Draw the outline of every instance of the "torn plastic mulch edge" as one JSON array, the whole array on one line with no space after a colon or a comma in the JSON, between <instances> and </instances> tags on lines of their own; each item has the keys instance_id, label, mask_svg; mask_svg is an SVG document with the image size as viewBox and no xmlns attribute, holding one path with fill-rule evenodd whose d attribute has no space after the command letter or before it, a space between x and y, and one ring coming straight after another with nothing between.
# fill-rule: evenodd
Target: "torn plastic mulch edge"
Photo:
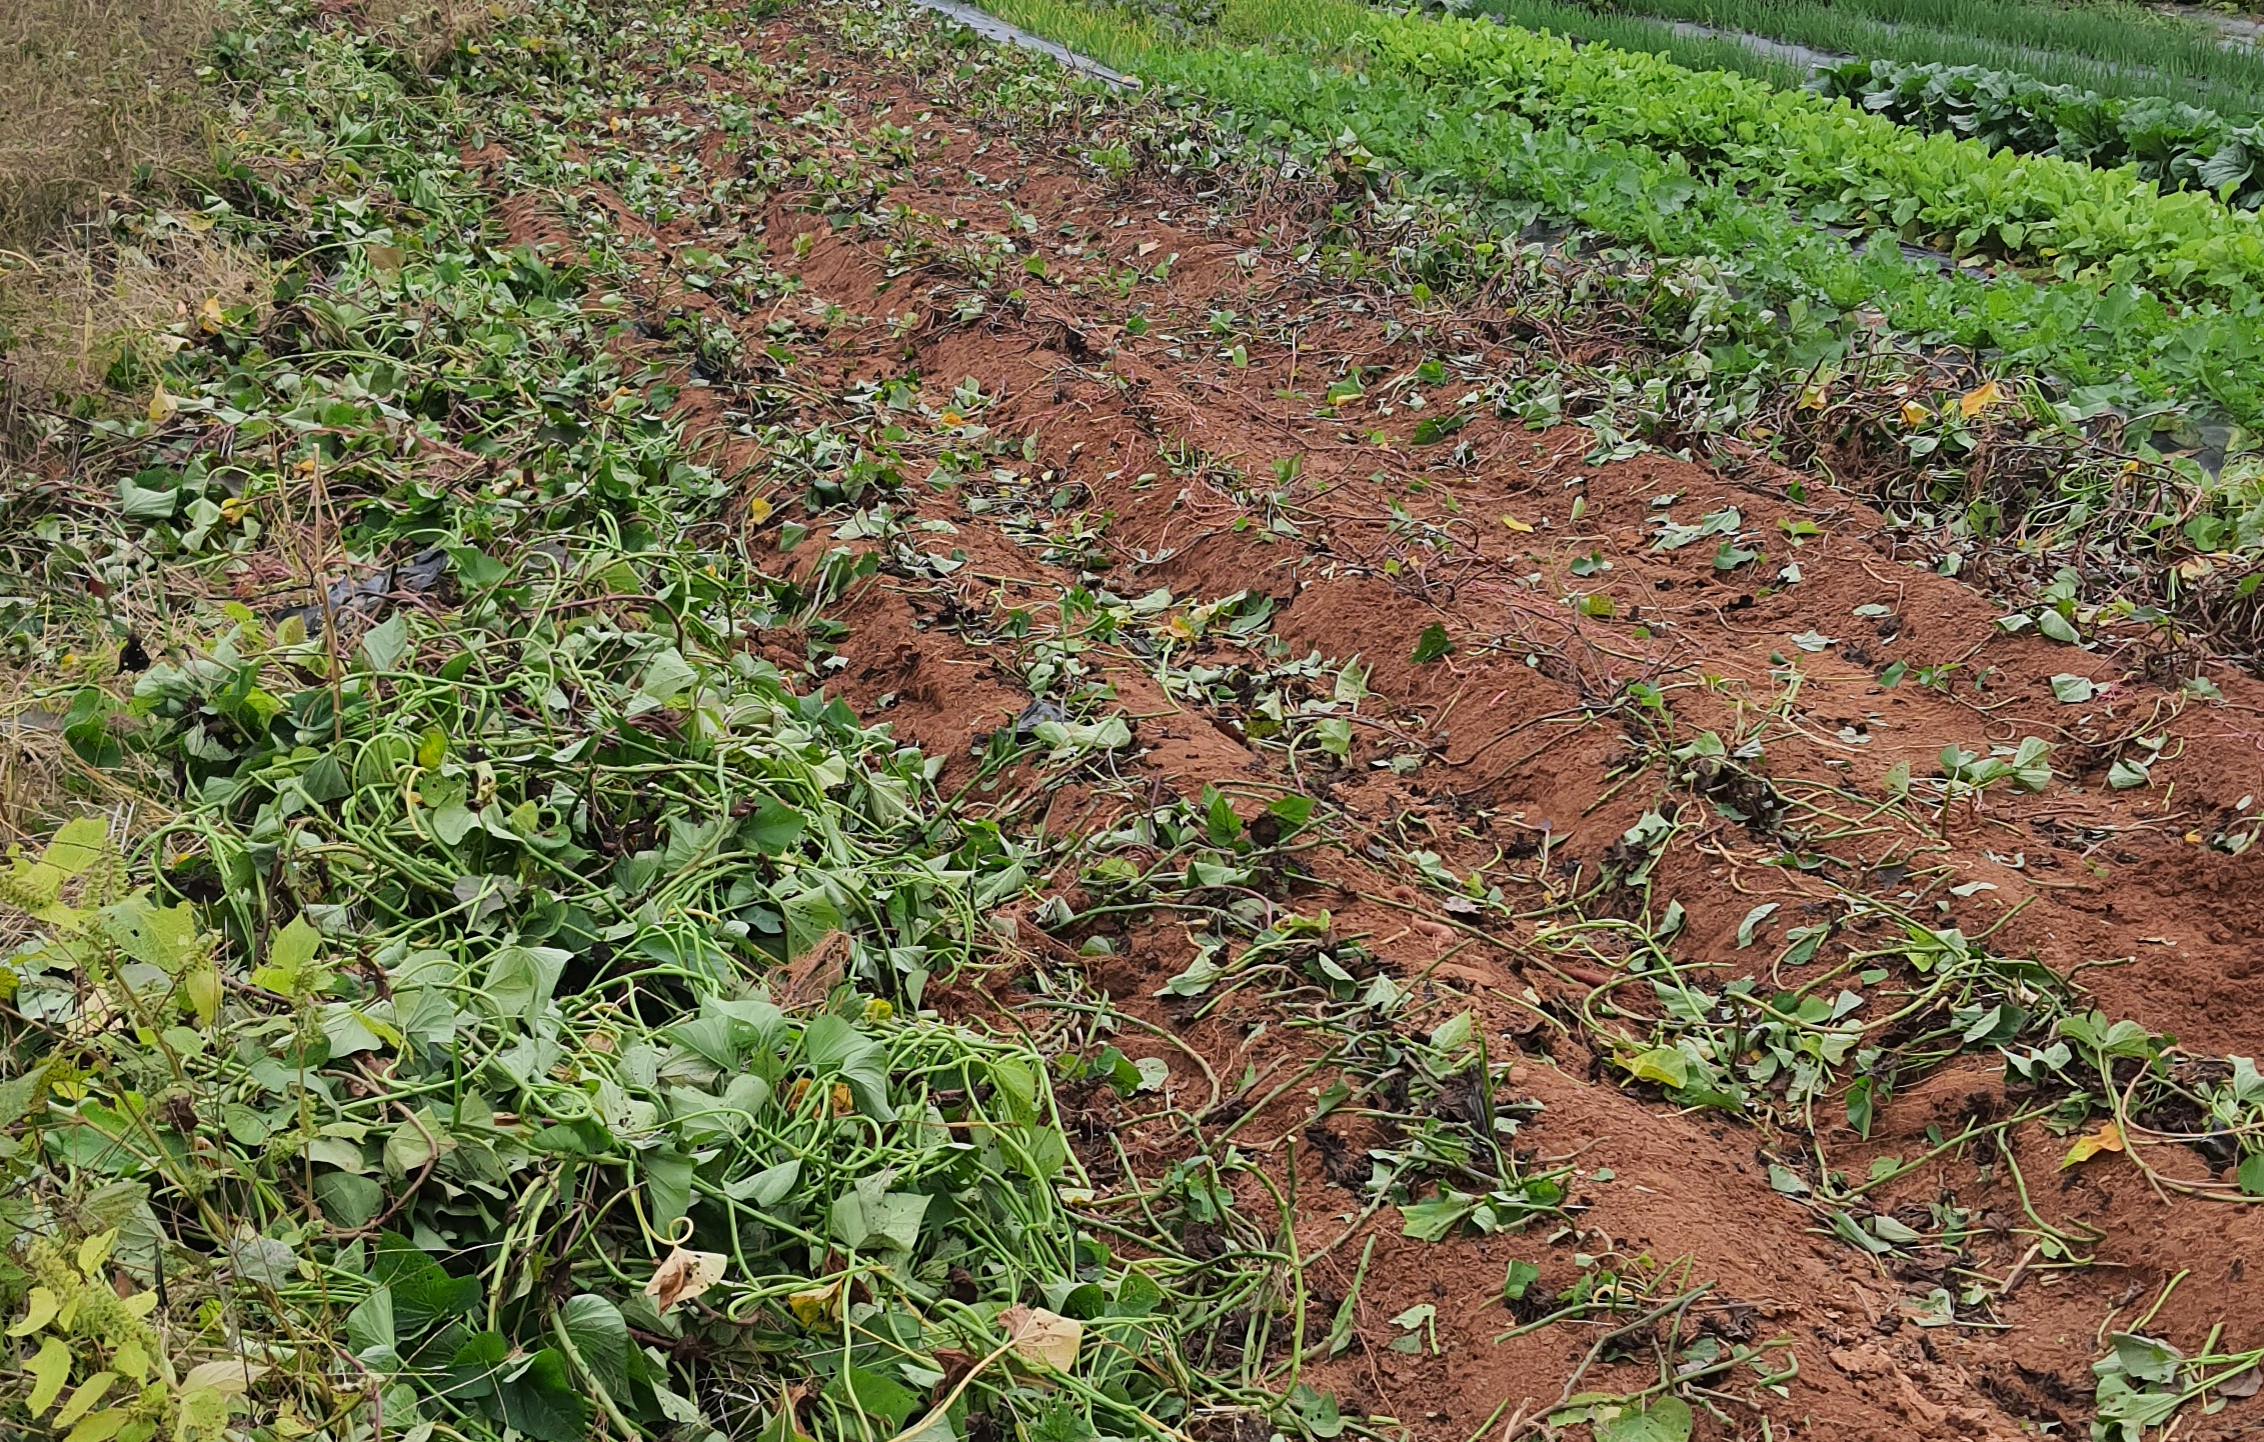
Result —
<instances>
[{"instance_id":1,"label":"torn plastic mulch edge","mask_svg":"<svg viewBox=\"0 0 2264 1442\"><path fill-rule=\"evenodd\" d=\"M1114 70L1090 58L999 19L973 6L953 0L914 0L917 4L958 21L986 39L1011 44L1050 56L1066 68L1120 90L1138 89L1142 83L1138 78Z\"/></svg>"}]
</instances>

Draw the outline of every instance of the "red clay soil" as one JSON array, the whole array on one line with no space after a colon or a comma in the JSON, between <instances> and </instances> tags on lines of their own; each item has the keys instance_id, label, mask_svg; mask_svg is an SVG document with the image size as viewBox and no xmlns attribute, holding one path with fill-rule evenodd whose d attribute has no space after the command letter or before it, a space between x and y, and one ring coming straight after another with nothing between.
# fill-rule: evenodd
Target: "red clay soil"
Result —
<instances>
[{"instance_id":1,"label":"red clay soil","mask_svg":"<svg viewBox=\"0 0 2264 1442\"><path fill-rule=\"evenodd\" d=\"M1557 1399L1597 1329L1554 1325L1513 1338L1500 1282L1510 1258L1534 1262L1550 1295L1579 1278L1575 1256L1679 1265L1712 1288L1686 1322L1726 1340L1785 1340L1798 1370L1778 1391L1728 1391L1698 1433L1818 1439L2082 1435L2102 1338L2188 1272L2150 1328L2183 1347L2264 1342L2264 1304L2240 1282L2264 1229L2258 1209L2158 1192L2120 1155L2060 1169L2069 1141L2030 1121L2009 1133L2038 1214L2103 1234L2088 1269L2031 1256L2009 1170L1991 1148L1954 1150L1887 1187L1883 1212L1953 1201L1979 1218L1970 1256L1868 1257L1770 1187L1768 1161L1805 1150L1795 1115L1772 1131L1626 1083L1567 1018L1603 977L1517 925L1469 926L1398 859L1424 848L1460 876L1481 867L1514 908L1538 915L1613 864L1623 833L1656 808L1688 827L1651 884L1688 912L1675 959L1716 979L1768 972L1786 926L1845 913L1851 892L1894 897L1905 911L2071 975L2098 1009L2172 1034L2195 1055L2253 1051L2259 859L2207 847L2264 787L2264 684L2214 665L2221 704L2155 679L2136 633L2083 650L1997 629L2000 605L1898 551L1902 537L1857 499L1758 459L1731 474L1656 453L1590 465L1597 436L1576 424L1534 431L1481 405L1452 440L1417 445L1416 427L1492 377L1530 374L1551 344L1500 306L1410 297L1322 274L1312 248L1329 196L1173 179L1159 162L1112 180L1080 153L1110 142L1113 108L1010 127L942 76L915 78L799 11L746 37L784 81L737 154L711 143L721 80L696 70L654 77L648 109L711 137L673 144L747 188L738 209L656 228L614 201L626 237L653 250L646 309L733 326L754 354L789 321L803 343L763 384L795 399L787 422L897 451L908 483L882 496L920 548L965 559L948 577L877 574L838 613L852 627L814 673L860 712L948 762L946 791L977 776L973 747L1031 705L1023 650L998 638L1015 610L1045 620L1080 583L1130 597L1168 588L1175 607L1259 591L1291 653L1367 662L1372 693L1345 764L1250 743L1238 714L1167 694L1137 648L1096 647L1083 659L1134 722L1136 750L1116 763L1143 806L1218 784L1252 817L1267 796L1302 790L1336 807L1345 840L1302 856L1317 881L1298 901L1382 958L1432 1024L1467 1006L1516 1058L1510 1090L1542 1105L1516 1143L1579 1168L1566 1220L1519 1234L1414 1242L1385 1207L1314 1269L1323 1331L1372 1235L1353 1347L1304 1378L1429 1440L1519 1434ZM1117 1044L1170 1066L1169 1098L1201 1112L1213 1083L1255 1071L1261 1097L1319 1053L1268 1001L1237 996L1210 1011L1156 993L1193 955L1186 929L1165 916L1053 938L1020 913L1023 971L937 987L938 1005L969 1015L1032 1002L1036 971L1073 971L1155 1031L1122 1030ZM1647 763L1620 700L1635 681L1663 688L1684 731L1761 737L1756 772L1801 811L1807 866L1781 864L1788 848ZM1320 1251L1363 1209L1357 1128L1308 1130L1319 1074L1235 1122L1237 1145L1296 1177L1301 1251ZM1816 1139L1847 1175L2012 1107L1995 1053L1972 1053L1895 1092L1867 1142L1821 1106ZM1895 767L1929 778L1945 745L1979 752L2032 735L2053 742L2053 785L1912 813L1886 807ZM748 529L764 543L800 509L729 379L688 393L688 413L750 480ZM1186 1154L1184 1124L1154 1097L1084 1099L1090 1164L1114 1168L1110 1133L1142 1171ZM743 314L681 283L683 249L756 242L802 289ZM1122 791L1076 785L1045 796L1019 771L984 791L1026 831L1088 832L1129 809ZM985 398L978 425L1027 442L1017 463L927 470L978 423L952 390L970 380ZM1691 525L1731 505L1757 561L1718 571L1719 538L1655 550L1661 518ZM1987 1277L2000 1327L1915 1325L1921 1299ZM2146 786L2114 790L2106 772L2137 737L2166 737ZM2248 1435L2258 1402L2186 1420L2183 1439ZM1438 1345L1397 1351L1392 1317L1433 1304ZM1582 1389L1628 1391L1656 1375L1650 1360L1593 1367ZM1855 919L1812 965L1892 939L1883 919ZM1368 368L1364 395L1330 410L1322 394L1350 362ZM2209 1174L2190 1150L2153 1148L2155 1165L2188 1179ZM1762 902L1780 904L1759 945L1738 945L1739 924ZM2073 672L2098 685L2093 701L2063 705L2050 678ZM1423 665L1409 659L1434 625L1455 650ZM522 197L504 212L538 240L543 212ZM893 406L857 386L912 378ZM775 637L774 659L805 665L800 638ZM1085 901L1070 869L1052 887L1072 909ZM1947 688L1919 684L1919 670L1955 662ZM786 559L812 565L822 534ZM1075 954L1096 933L1115 954Z\"/></svg>"}]
</instances>

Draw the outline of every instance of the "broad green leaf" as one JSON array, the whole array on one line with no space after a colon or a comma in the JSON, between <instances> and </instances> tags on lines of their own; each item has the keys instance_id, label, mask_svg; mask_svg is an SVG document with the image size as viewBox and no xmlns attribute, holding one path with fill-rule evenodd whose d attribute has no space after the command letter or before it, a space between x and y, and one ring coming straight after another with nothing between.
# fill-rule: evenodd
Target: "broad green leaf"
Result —
<instances>
[{"instance_id":1,"label":"broad green leaf","mask_svg":"<svg viewBox=\"0 0 2264 1442\"><path fill-rule=\"evenodd\" d=\"M776 1166L767 1166L753 1175L724 1185L724 1194L741 1202L753 1202L758 1207L776 1207L801 1179L801 1161L795 1157L790 1157Z\"/></svg>"},{"instance_id":2,"label":"broad green leaf","mask_svg":"<svg viewBox=\"0 0 2264 1442\"><path fill-rule=\"evenodd\" d=\"M505 1018L524 1018L538 1013L547 1005L571 953L555 948L512 944L499 949L490 960L482 990Z\"/></svg>"},{"instance_id":3,"label":"broad green leaf","mask_svg":"<svg viewBox=\"0 0 2264 1442\"><path fill-rule=\"evenodd\" d=\"M396 610L388 619L366 633L361 641L361 652L371 669L379 674L396 671L409 650L409 638L407 612Z\"/></svg>"},{"instance_id":4,"label":"broad green leaf","mask_svg":"<svg viewBox=\"0 0 2264 1442\"><path fill-rule=\"evenodd\" d=\"M80 1385L55 1415L52 1424L57 1429L69 1427L99 1403L120 1378L116 1372L106 1370L97 1372Z\"/></svg>"},{"instance_id":5,"label":"broad green leaf","mask_svg":"<svg viewBox=\"0 0 2264 1442\"><path fill-rule=\"evenodd\" d=\"M228 1259L238 1278L269 1290L281 1290L298 1276L298 1255L290 1245L277 1239L265 1237L234 1238L227 1246Z\"/></svg>"},{"instance_id":6,"label":"broad green leaf","mask_svg":"<svg viewBox=\"0 0 2264 1442\"><path fill-rule=\"evenodd\" d=\"M402 1181L420 1172L453 1144L445 1125L431 1109L427 1108L414 1118L401 1121L389 1135L383 1149L383 1164L388 1175L397 1181Z\"/></svg>"},{"instance_id":7,"label":"broad green leaf","mask_svg":"<svg viewBox=\"0 0 2264 1442\"><path fill-rule=\"evenodd\" d=\"M832 1232L850 1247L871 1250L885 1248L909 1252L917 1242L921 1224L931 1198L917 1193L889 1193L867 1197L862 1185L835 1198L831 1213Z\"/></svg>"},{"instance_id":8,"label":"broad green leaf","mask_svg":"<svg viewBox=\"0 0 2264 1442\"><path fill-rule=\"evenodd\" d=\"M478 1276L452 1277L439 1262L405 1238L389 1231L381 1234L373 1254L372 1279L390 1290L397 1336L405 1341L419 1336L437 1321L473 1312L481 1303L482 1289Z\"/></svg>"},{"instance_id":9,"label":"broad green leaf","mask_svg":"<svg viewBox=\"0 0 2264 1442\"><path fill-rule=\"evenodd\" d=\"M888 1097L885 1053L880 1043L840 1016L826 1013L811 1020L804 1033L802 1051L813 1073L821 1079L837 1076L848 1084L861 1112L878 1121L895 1121L897 1114Z\"/></svg>"},{"instance_id":10,"label":"broad green leaf","mask_svg":"<svg viewBox=\"0 0 2264 1442\"><path fill-rule=\"evenodd\" d=\"M1779 903L1769 902L1754 906L1745 916L1737 929L1736 944L1741 950L1753 944L1756 928L1779 909Z\"/></svg>"},{"instance_id":11,"label":"broad green leaf","mask_svg":"<svg viewBox=\"0 0 2264 1442\"><path fill-rule=\"evenodd\" d=\"M700 674L673 646L660 651L647 666L638 688L640 694L656 702L668 702L697 684Z\"/></svg>"},{"instance_id":12,"label":"broad green leaf","mask_svg":"<svg viewBox=\"0 0 2264 1442\"><path fill-rule=\"evenodd\" d=\"M517 1370L496 1379L495 1394L503 1422L534 1442L585 1442L589 1429L590 1404L570 1377L563 1355L552 1347L536 1351Z\"/></svg>"},{"instance_id":13,"label":"broad green leaf","mask_svg":"<svg viewBox=\"0 0 2264 1442\"><path fill-rule=\"evenodd\" d=\"M1478 1198L1447 1192L1434 1199L1400 1207L1404 1235L1423 1241L1439 1241L1453 1231L1474 1211Z\"/></svg>"},{"instance_id":14,"label":"broad green leaf","mask_svg":"<svg viewBox=\"0 0 2264 1442\"><path fill-rule=\"evenodd\" d=\"M57 829L42 852L40 863L56 870L66 878L75 878L83 874L111 852L107 822L98 818L81 818L66 823Z\"/></svg>"},{"instance_id":15,"label":"broad green leaf","mask_svg":"<svg viewBox=\"0 0 2264 1442\"><path fill-rule=\"evenodd\" d=\"M688 1211L695 1163L692 1158L677 1152L663 1150L644 1153L639 1164L648 1193L652 1227L664 1233Z\"/></svg>"},{"instance_id":16,"label":"broad green leaf","mask_svg":"<svg viewBox=\"0 0 2264 1442\"><path fill-rule=\"evenodd\" d=\"M898 1382L876 1371L852 1364L841 1369L823 1390L823 1395L846 1410L884 1421L891 1433L901 1429L920 1405L920 1397Z\"/></svg>"},{"instance_id":17,"label":"broad green leaf","mask_svg":"<svg viewBox=\"0 0 2264 1442\"><path fill-rule=\"evenodd\" d=\"M812 885L807 890L779 898L778 909L785 924L789 958L798 958L842 928L845 919L840 910L820 885Z\"/></svg>"},{"instance_id":18,"label":"broad green leaf","mask_svg":"<svg viewBox=\"0 0 2264 1442\"><path fill-rule=\"evenodd\" d=\"M741 846L770 855L781 855L801 835L807 820L799 810L774 801L764 804L750 814L739 825L738 836Z\"/></svg>"},{"instance_id":19,"label":"broad green leaf","mask_svg":"<svg viewBox=\"0 0 2264 1442\"><path fill-rule=\"evenodd\" d=\"M602 1297L584 1293L569 1298L560 1309L559 1322L581 1362L614 1400L624 1403L631 1395L630 1356L635 1347L619 1308Z\"/></svg>"},{"instance_id":20,"label":"broad green leaf","mask_svg":"<svg viewBox=\"0 0 2264 1442\"><path fill-rule=\"evenodd\" d=\"M2183 1353L2165 1341L2141 1334L2118 1332L2110 1335L2115 1362L2125 1374L2144 1382L2167 1383L2174 1379L2185 1360Z\"/></svg>"},{"instance_id":21,"label":"broad green leaf","mask_svg":"<svg viewBox=\"0 0 2264 1442\"><path fill-rule=\"evenodd\" d=\"M254 971L250 979L254 985L289 997L300 998L312 993L321 982L320 969L312 965L320 945L320 936L304 915L295 917L271 939L265 964Z\"/></svg>"},{"instance_id":22,"label":"broad green leaf","mask_svg":"<svg viewBox=\"0 0 2264 1442\"><path fill-rule=\"evenodd\" d=\"M396 1347L398 1341L391 1288L380 1285L349 1311L345 1319L345 1332L349 1344L358 1354L381 1348L390 1349Z\"/></svg>"},{"instance_id":23,"label":"broad green leaf","mask_svg":"<svg viewBox=\"0 0 2264 1442\"><path fill-rule=\"evenodd\" d=\"M354 1230L366 1225L383 1209L385 1198L383 1187L374 1179L342 1171L327 1171L316 1174L313 1191L325 1217L332 1225L345 1230Z\"/></svg>"},{"instance_id":24,"label":"broad green leaf","mask_svg":"<svg viewBox=\"0 0 2264 1442\"><path fill-rule=\"evenodd\" d=\"M1427 664L1438 660L1452 653L1455 648L1441 623L1433 622L1426 626L1418 640L1411 657L1413 664Z\"/></svg>"},{"instance_id":25,"label":"broad green leaf","mask_svg":"<svg viewBox=\"0 0 2264 1442\"><path fill-rule=\"evenodd\" d=\"M101 933L128 957L155 967L171 976L178 976L206 952L194 905L184 902L172 907L152 906L145 896L136 896L104 909L98 916Z\"/></svg>"},{"instance_id":26,"label":"broad green leaf","mask_svg":"<svg viewBox=\"0 0 2264 1442\"><path fill-rule=\"evenodd\" d=\"M64 1442L107 1442L118 1434L134 1417L134 1412L126 1408L109 1408L86 1416L65 1435Z\"/></svg>"},{"instance_id":27,"label":"broad green leaf","mask_svg":"<svg viewBox=\"0 0 2264 1442\"><path fill-rule=\"evenodd\" d=\"M1507 1265L1502 1291L1505 1298L1512 1301L1522 1300L1533 1283L1537 1281L1540 1275L1538 1267L1533 1263L1520 1259L1512 1259Z\"/></svg>"},{"instance_id":28,"label":"broad green leaf","mask_svg":"<svg viewBox=\"0 0 2264 1442\"><path fill-rule=\"evenodd\" d=\"M1660 1396L1641 1407L1622 1411L1611 1419L1595 1421L1592 1428L1595 1442L1688 1442L1693 1428L1693 1414L1688 1404L1673 1396Z\"/></svg>"}]
</instances>

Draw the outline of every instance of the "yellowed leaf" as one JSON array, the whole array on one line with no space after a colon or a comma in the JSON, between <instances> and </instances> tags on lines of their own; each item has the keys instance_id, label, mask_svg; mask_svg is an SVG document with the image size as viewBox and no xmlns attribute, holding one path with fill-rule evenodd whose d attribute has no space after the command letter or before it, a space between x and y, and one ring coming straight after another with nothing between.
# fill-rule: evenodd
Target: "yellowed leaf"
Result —
<instances>
[{"instance_id":1,"label":"yellowed leaf","mask_svg":"<svg viewBox=\"0 0 2264 1442\"><path fill-rule=\"evenodd\" d=\"M178 402L165 389L161 382L154 390L147 409L148 419L153 423L162 423L171 417L178 409Z\"/></svg>"},{"instance_id":2,"label":"yellowed leaf","mask_svg":"<svg viewBox=\"0 0 2264 1442\"><path fill-rule=\"evenodd\" d=\"M46 1287L34 1287L28 1297L26 1314L6 1330L9 1337L22 1337L37 1332L56 1316L60 1303L54 1292Z\"/></svg>"},{"instance_id":3,"label":"yellowed leaf","mask_svg":"<svg viewBox=\"0 0 2264 1442\"><path fill-rule=\"evenodd\" d=\"M101 1400L118 1380L118 1373L106 1370L93 1375L77 1389L53 1419L53 1426L58 1429L71 1426Z\"/></svg>"},{"instance_id":4,"label":"yellowed leaf","mask_svg":"<svg viewBox=\"0 0 2264 1442\"><path fill-rule=\"evenodd\" d=\"M1811 410L1823 410L1830 402L1828 383L1818 383L1804 388L1797 403L1800 408Z\"/></svg>"},{"instance_id":5,"label":"yellowed leaf","mask_svg":"<svg viewBox=\"0 0 2264 1442\"><path fill-rule=\"evenodd\" d=\"M125 1408L111 1408L93 1414L80 1421L65 1438L63 1442L106 1442L118 1434L133 1416L133 1412Z\"/></svg>"},{"instance_id":6,"label":"yellowed leaf","mask_svg":"<svg viewBox=\"0 0 2264 1442\"><path fill-rule=\"evenodd\" d=\"M746 506L746 519L749 524L759 524L766 520L773 514L774 508L773 503L765 497L756 496L749 499Z\"/></svg>"},{"instance_id":7,"label":"yellowed leaf","mask_svg":"<svg viewBox=\"0 0 2264 1442\"><path fill-rule=\"evenodd\" d=\"M224 315L220 304L216 296L208 296L201 305L198 317L201 328L208 333L217 333L224 326Z\"/></svg>"},{"instance_id":8,"label":"yellowed leaf","mask_svg":"<svg viewBox=\"0 0 2264 1442\"><path fill-rule=\"evenodd\" d=\"M216 965L207 961L190 970L182 979L182 993L185 1003L192 1008L200 1024L209 1028L215 1022L223 996L223 985Z\"/></svg>"},{"instance_id":9,"label":"yellowed leaf","mask_svg":"<svg viewBox=\"0 0 2264 1442\"><path fill-rule=\"evenodd\" d=\"M186 1388L178 1395L175 1425L175 1437L184 1440L193 1435L209 1438L223 1436L230 1414L229 1396L210 1388Z\"/></svg>"},{"instance_id":10,"label":"yellowed leaf","mask_svg":"<svg viewBox=\"0 0 2264 1442\"><path fill-rule=\"evenodd\" d=\"M50 1336L43 1341L40 1350L26 1366L34 1384L26 1403L31 1415L38 1418L56 1400L68 1379L71 1361L70 1349L61 1339Z\"/></svg>"},{"instance_id":11,"label":"yellowed leaf","mask_svg":"<svg viewBox=\"0 0 2264 1442\"><path fill-rule=\"evenodd\" d=\"M1998 381L1991 379L1960 397L1959 408L1963 418L1971 419L1991 407L2012 399L2010 394Z\"/></svg>"},{"instance_id":12,"label":"yellowed leaf","mask_svg":"<svg viewBox=\"0 0 2264 1442\"><path fill-rule=\"evenodd\" d=\"M1914 400L1905 400L1900 409L1900 417L1905 425L1914 427L1925 424L1931 417L1932 412L1925 406Z\"/></svg>"},{"instance_id":13,"label":"yellowed leaf","mask_svg":"<svg viewBox=\"0 0 2264 1442\"><path fill-rule=\"evenodd\" d=\"M77 1254L77 1269L90 1280L97 1277L100 1269L107 1260L117 1235L116 1229L111 1229L88 1237L82 1242Z\"/></svg>"},{"instance_id":14,"label":"yellowed leaf","mask_svg":"<svg viewBox=\"0 0 2264 1442\"><path fill-rule=\"evenodd\" d=\"M202 1363L189 1370L182 1382L183 1390L207 1388L226 1394L241 1394L247 1391L250 1385L270 1369L267 1365L249 1362L242 1359L223 1359Z\"/></svg>"},{"instance_id":15,"label":"yellowed leaf","mask_svg":"<svg viewBox=\"0 0 2264 1442\"><path fill-rule=\"evenodd\" d=\"M2110 1119L2078 1137L2061 1163L2063 1170L2102 1152L2124 1152L2125 1144L2117 1122Z\"/></svg>"},{"instance_id":16,"label":"yellowed leaf","mask_svg":"<svg viewBox=\"0 0 2264 1442\"><path fill-rule=\"evenodd\" d=\"M1513 532L1521 534L1531 534L1535 528L1530 524L1520 520L1514 516L1505 514L1501 518L1502 524Z\"/></svg>"},{"instance_id":17,"label":"yellowed leaf","mask_svg":"<svg viewBox=\"0 0 2264 1442\"><path fill-rule=\"evenodd\" d=\"M1059 1371L1067 1371L1074 1365L1081 1344L1082 1323L1047 1310L1018 1304L1001 1311L998 1320L1010 1337L1015 1354L1027 1362L1043 1364Z\"/></svg>"},{"instance_id":18,"label":"yellowed leaf","mask_svg":"<svg viewBox=\"0 0 2264 1442\"><path fill-rule=\"evenodd\" d=\"M645 1293L653 1302L657 1312L664 1313L677 1303L698 1297L722 1278L728 1259L722 1254L691 1251L678 1246L659 1266L645 1288Z\"/></svg>"},{"instance_id":19,"label":"yellowed leaf","mask_svg":"<svg viewBox=\"0 0 2264 1442\"><path fill-rule=\"evenodd\" d=\"M817 1288L791 1293L788 1298L789 1310L805 1328L814 1331L825 1325L836 1314L841 1285L835 1282Z\"/></svg>"}]
</instances>

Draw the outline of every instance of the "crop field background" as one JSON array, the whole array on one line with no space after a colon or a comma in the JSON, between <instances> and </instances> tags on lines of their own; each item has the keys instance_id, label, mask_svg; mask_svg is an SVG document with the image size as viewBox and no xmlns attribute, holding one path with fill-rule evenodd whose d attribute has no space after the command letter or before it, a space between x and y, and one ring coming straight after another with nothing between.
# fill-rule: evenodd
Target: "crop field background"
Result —
<instances>
[{"instance_id":1,"label":"crop field background","mask_svg":"<svg viewBox=\"0 0 2264 1442\"><path fill-rule=\"evenodd\" d=\"M2263 1429L2264 1085L2253 996L2264 959L2264 453L2264 62L2211 12L2044 0L1377 7L1340 0L985 0L1017 44L903 0L31 0L0 23L0 1429L56 1442L1686 1442L1690 1439L2236 1439Z\"/></svg>"}]
</instances>

